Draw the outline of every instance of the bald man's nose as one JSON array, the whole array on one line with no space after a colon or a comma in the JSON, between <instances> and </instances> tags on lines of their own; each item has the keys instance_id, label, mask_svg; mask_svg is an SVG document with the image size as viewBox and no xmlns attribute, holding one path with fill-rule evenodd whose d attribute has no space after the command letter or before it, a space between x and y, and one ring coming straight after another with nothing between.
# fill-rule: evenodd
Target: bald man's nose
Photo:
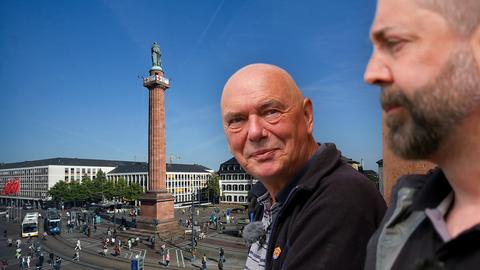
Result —
<instances>
[{"instance_id":1,"label":"bald man's nose","mask_svg":"<svg viewBox=\"0 0 480 270\"><path fill-rule=\"evenodd\" d=\"M248 139L252 141L258 141L262 139L266 136L266 134L263 122L261 118L257 116L253 115L252 114L249 118L248 129Z\"/></svg>"},{"instance_id":2,"label":"bald man's nose","mask_svg":"<svg viewBox=\"0 0 480 270\"><path fill-rule=\"evenodd\" d=\"M378 56L374 53L371 57L367 65L364 75L364 79L366 83L371 84L381 84L388 83L392 82L393 78L390 70L388 66L380 60Z\"/></svg>"}]
</instances>

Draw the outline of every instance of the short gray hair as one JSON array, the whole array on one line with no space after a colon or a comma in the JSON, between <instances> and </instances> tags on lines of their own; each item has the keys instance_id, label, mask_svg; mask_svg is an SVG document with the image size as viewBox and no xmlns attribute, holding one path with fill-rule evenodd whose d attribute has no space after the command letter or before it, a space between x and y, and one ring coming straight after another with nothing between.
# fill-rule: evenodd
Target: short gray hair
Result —
<instances>
[{"instance_id":1,"label":"short gray hair","mask_svg":"<svg viewBox=\"0 0 480 270\"><path fill-rule=\"evenodd\" d=\"M454 30L463 37L470 37L476 30L480 23L480 0L417 0L417 3L422 7L438 13L443 16Z\"/></svg>"}]
</instances>

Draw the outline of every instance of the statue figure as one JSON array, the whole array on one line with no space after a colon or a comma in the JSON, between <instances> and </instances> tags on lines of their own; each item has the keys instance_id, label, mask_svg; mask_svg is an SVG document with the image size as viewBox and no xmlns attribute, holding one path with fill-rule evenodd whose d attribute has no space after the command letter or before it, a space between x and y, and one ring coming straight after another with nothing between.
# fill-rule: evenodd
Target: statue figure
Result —
<instances>
[{"instance_id":1,"label":"statue figure","mask_svg":"<svg viewBox=\"0 0 480 270\"><path fill-rule=\"evenodd\" d=\"M161 54L159 45L155 42L152 45L151 49L152 59L152 67L160 67L161 70Z\"/></svg>"}]
</instances>

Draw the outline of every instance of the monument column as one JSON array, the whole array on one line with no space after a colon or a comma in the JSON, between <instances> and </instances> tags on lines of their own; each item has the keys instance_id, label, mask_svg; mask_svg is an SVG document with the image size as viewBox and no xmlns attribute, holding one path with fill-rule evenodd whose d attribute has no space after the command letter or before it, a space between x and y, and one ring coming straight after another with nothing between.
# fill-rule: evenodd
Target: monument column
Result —
<instances>
[{"instance_id":1,"label":"monument column","mask_svg":"<svg viewBox=\"0 0 480 270\"><path fill-rule=\"evenodd\" d=\"M149 91L149 114L148 137L148 190L141 199L141 215L138 221L137 228L159 231L173 229L176 225L174 218L174 198L166 189L166 147L165 124L165 91L170 87L169 80L164 77L164 73L161 65L160 47L155 42L152 46L152 67L149 72L149 76L143 80L143 84Z\"/></svg>"}]
</instances>

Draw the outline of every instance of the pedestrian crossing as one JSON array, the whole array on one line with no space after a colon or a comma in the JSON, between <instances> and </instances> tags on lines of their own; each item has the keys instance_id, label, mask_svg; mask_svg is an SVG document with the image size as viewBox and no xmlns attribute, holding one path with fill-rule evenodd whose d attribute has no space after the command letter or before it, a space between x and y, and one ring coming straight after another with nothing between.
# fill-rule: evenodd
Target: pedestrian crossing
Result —
<instances>
[{"instance_id":1,"label":"pedestrian crossing","mask_svg":"<svg viewBox=\"0 0 480 270\"><path fill-rule=\"evenodd\" d=\"M85 248L92 250L99 254L103 253L103 249L102 245L98 239L82 238L81 240L81 244L82 250ZM133 248L133 247L129 250L125 247L122 247L121 253L120 253L119 257L127 259L131 259L138 255L139 256L145 256L146 254L146 250L144 249ZM66 240L74 245L76 244L77 239L75 238L68 238ZM114 256L112 255L113 251L113 246L109 246L108 249L107 256L109 255ZM122 245L123 246L123 242Z\"/></svg>"}]
</instances>

